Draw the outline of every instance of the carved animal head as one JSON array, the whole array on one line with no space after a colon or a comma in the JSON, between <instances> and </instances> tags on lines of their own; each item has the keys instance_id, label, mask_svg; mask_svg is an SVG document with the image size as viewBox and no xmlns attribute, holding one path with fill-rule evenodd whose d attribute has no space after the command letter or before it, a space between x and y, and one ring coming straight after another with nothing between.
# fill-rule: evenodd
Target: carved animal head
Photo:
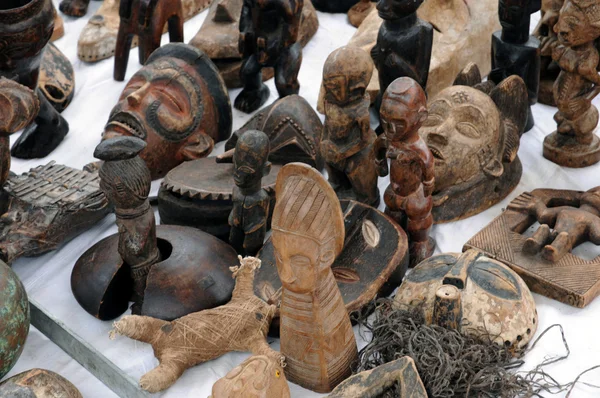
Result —
<instances>
[{"instance_id":1,"label":"carved animal head","mask_svg":"<svg viewBox=\"0 0 600 398\"><path fill-rule=\"evenodd\" d=\"M377 9L380 17L385 20L393 20L402 18L411 14L415 13L419 7L420 7L424 0L380 0L377 4Z\"/></svg>"},{"instance_id":2,"label":"carved animal head","mask_svg":"<svg viewBox=\"0 0 600 398\"><path fill-rule=\"evenodd\" d=\"M597 1L591 0L566 0L560 12L558 23L554 26L554 30L557 35L560 42L570 47L577 46L591 42L600 37L600 5Z\"/></svg>"},{"instance_id":3,"label":"carved animal head","mask_svg":"<svg viewBox=\"0 0 600 398\"><path fill-rule=\"evenodd\" d=\"M204 53L190 46L178 43L164 46L152 54L145 66L132 77L122 93L118 103L113 109L103 135L104 140L117 136L134 136L145 140L148 145L141 155L146 162L151 171L153 179L162 177L170 170L183 162L207 156L213 149L214 143L228 138L231 132L231 108L227 91L217 69Z\"/></svg>"},{"instance_id":4,"label":"carved animal head","mask_svg":"<svg viewBox=\"0 0 600 398\"><path fill-rule=\"evenodd\" d=\"M404 140L412 133L416 133L423 123L427 118L427 99L425 93L419 84L411 78L404 77L394 80L388 87L383 96L380 111L381 124L388 139L391 142Z\"/></svg>"},{"instance_id":5,"label":"carved animal head","mask_svg":"<svg viewBox=\"0 0 600 398\"><path fill-rule=\"evenodd\" d=\"M421 136L425 140L435 159L436 192L443 191L451 187L486 177L491 179L500 178L504 172L504 164L512 162L516 157L519 145L520 134L526 121L528 103L526 86L522 79L516 76L511 76L495 87L488 84L481 84L479 70L473 65L469 65L457 78L457 82L465 85L456 85L445 89L429 102L429 115L420 132Z\"/></svg>"},{"instance_id":6,"label":"carved animal head","mask_svg":"<svg viewBox=\"0 0 600 398\"><path fill-rule=\"evenodd\" d=\"M373 63L368 53L359 47L349 46L345 46L336 50L329 55L325 63L323 73L323 85L326 91L325 97L328 102L340 105L344 105L364 98L367 87L371 79L373 72Z\"/></svg>"},{"instance_id":7,"label":"carved animal head","mask_svg":"<svg viewBox=\"0 0 600 398\"><path fill-rule=\"evenodd\" d=\"M343 248L345 233L343 215L336 194L321 174L313 168L301 163L292 163L283 167L278 175L276 187L277 203L275 207L272 222L272 238L278 271L282 284L286 289L298 293L309 293L317 289L319 282L325 273L329 272L332 264Z\"/></svg>"},{"instance_id":8,"label":"carved animal head","mask_svg":"<svg viewBox=\"0 0 600 398\"><path fill-rule=\"evenodd\" d=\"M260 188L261 181L262 177L268 175L271 169L271 164L268 160L270 145L269 139L265 133L255 130L249 130L243 134L237 142L235 151L233 156L234 172L233 178L236 185L241 189L255 187Z\"/></svg>"},{"instance_id":9,"label":"carved animal head","mask_svg":"<svg viewBox=\"0 0 600 398\"><path fill-rule=\"evenodd\" d=\"M212 392L212 398L262 398L279 397L283 398L290 397L290 393L286 378L284 374L283 361L264 355L256 355L247 359L241 364L230 371L227 375L216 382L213 387ZM279 358L284 358L280 354Z\"/></svg>"}]
</instances>

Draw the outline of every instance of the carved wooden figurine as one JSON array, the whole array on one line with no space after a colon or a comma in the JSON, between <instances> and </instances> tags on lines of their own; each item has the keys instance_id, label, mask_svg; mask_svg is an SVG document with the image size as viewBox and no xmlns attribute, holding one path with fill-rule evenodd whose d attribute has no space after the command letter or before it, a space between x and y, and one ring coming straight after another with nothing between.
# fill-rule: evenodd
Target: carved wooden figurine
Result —
<instances>
[{"instance_id":1,"label":"carved wooden figurine","mask_svg":"<svg viewBox=\"0 0 600 398\"><path fill-rule=\"evenodd\" d=\"M71 284L75 297L85 310L103 320L112 319L125 312L129 301L134 301L132 312L162 319L171 320L193 312L223 304L229 299L233 286L225 267L236 259L235 251L227 244L194 228L163 226L156 227L154 213L148 201L151 180L148 168L138 155L146 145L143 140L133 137L116 137L99 143L94 155L104 161L100 169L101 188L115 205L119 232L95 244L80 257L73 269Z\"/></svg>"},{"instance_id":2,"label":"carved wooden figurine","mask_svg":"<svg viewBox=\"0 0 600 398\"><path fill-rule=\"evenodd\" d=\"M150 56L160 45L164 27L168 23L168 30L171 42L184 42L182 0L121 0L119 12L120 20L119 31L117 37L115 54L114 77L115 81L124 81L133 37L137 35L139 47L139 61L143 66Z\"/></svg>"},{"instance_id":3,"label":"carved wooden figurine","mask_svg":"<svg viewBox=\"0 0 600 398\"><path fill-rule=\"evenodd\" d=\"M261 360L267 363L279 365L278 369L272 365L266 366L276 371L267 374L262 374L264 366L243 366L241 370L249 374L250 382L246 382L247 393L253 388L261 388L251 381L261 379L265 382L264 389L273 388L272 394L280 392L282 397L289 397L289 390L285 382L285 377L281 371L284 359L281 353L272 350L266 340L267 331L276 308L260 299L253 294L252 288L255 270L260 267L260 261L252 257L243 259L240 257L240 267L230 267L236 282L231 300L226 304L216 308L193 313L170 322L143 316L126 316L114 324L116 333L150 344L159 362L158 366L140 378L140 386L151 393L167 389L176 382L186 369L217 358L231 351L250 351L255 355L263 358L253 357L259 364ZM215 385L215 389L220 392L245 382L244 378L236 379L222 382L230 386Z\"/></svg>"},{"instance_id":4,"label":"carved wooden figurine","mask_svg":"<svg viewBox=\"0 0 600 398\"><path fill-rule=\"evenodd\" d=\"M376 136L370 125L370 100L366 93L366 89L371 77L373 69L368 53L358 47L343 47L331 53L325 64L323 74L323 85L326 91L325 98L325 112L324 135L321 142L321 153L325 160L330 183L340 199L351 199L375 206L379 204L380 196L377 187L377 174L373 154L373 146Z\"/></svg>"},{"instance_id":5,"label":"carved wooden figurine","mask_svg":"<svg viewBox=\"0 0 600 398\"><path fill-rule=\"evenodd\" d=\"M357 397L366 398L380 398L382 393L397 383L399 391L397 398L427 398L428 396L413 359L408 356L406 356L384 364L374 369L365 371L352 376L337 386L326 398L353 398Z\"/></svg>"},{"instance_id":6,"label":"carved wooden figurine","mask_svg":"<svg viewBox=\"0 0 600 398\"><path fill-rule=\"evenodd\" d=\"M60 11L66 15L73 17L80 17L84 16L87 12L90 0L62 0L59 6Z\"/></svg>"},{"instance_id":7,"label":"carved wooden figurine","mask_svg":"<svg viewBox=\"0 0 600 398\"><path fill-rule=\"evenodd\" d=\"M270 204L270 197L268 192L261 187L262 177L270 173L271 163L267 160L269 153L269 138L262 132L254 130L247 132L238 140L233 158L235 187L233 189L233 208L229 217L230 233L230 243L238 253L253 256L257 254L263 244L267 228L267 221Z\"/></svg>"},{"instance_id":8,"label":"carved wooden figurine","mask_svg":"<svg viewBox=\"0 0 600 398\"><path fill-rule=\"evenodd\" d=\"M31 370L18 374L0 383L0 398L15 398L19 397L26 398L83 398L81 394L75 386L68 380L58 374L48 370L40 369L31 369Z\"/></svg>"},{"instance_id":9,"label":"carved wooden figurine","mask_svg":"<svg viewBox=\"0 0 600 398\"><path fill-rule=\"evenodd\" d=\"M554 85L554 97L558 110L554 117L558 129L544 139L544 157L562 166L579 168L589 166L600 161L600 138L594 134L599 119L598 110L591 102L600 92L600 76L597 71L599 64L600 56L594 41L600 37L600 6L596 1L578 0L566 0L561 10L559 19L554 29L558 36L559 42L553 50L553 60L560 66L561 71Z\"/></svg>"},{"instance_id":10,"label":"carved wooden figurine","mask_svg":"<svg viewBox=\"0 0 600 398\"><path fill-rule=\"evenodd\" d=\"M554 83L560 72L560 68L557 63L552 60L552 53L554 48L558 42L558 37L554 29L554 27L558 21L560 10L564 4L564 0L542 0L541 13L541 18L533 34L537 37L540 42L540 55L541 59L540 76L540 83L538 95L538 102L548 105L555 106L553 90Z\"/></svg>"},{"instance_id":11,"label":"carved wooden figurine","mask_svg":"<svg viewBox=\"0 0 600 398\"><path fill-rule=\"evenodd\" d=\"M390 184L384 194L386 212L401 225L406 226L410 244L409 251L411 265L415 265L432 255L435 248L435 241L428 235L433 223L432 210L433 204L431 196L435 186L434 165L434 157L423 139L419 138L419 129L428 116L425 92L415 80L406 77L397 79L389 85L383 97L380 112L384 134L378 137L374 147L378 174L383 177L390 174ZM391 174L388 166L388 158L391 164Z\"/></svg>"},{"instance_id":12,"label":"carved wooden figurine","mask_svg":"<svg viewBox=\"0 0 600 398\"><path fill-rule=\"evenodd\" d=\"M436 223L458 220L480 213L505 198L519 183L522 173L522 165L517 155L520 142L520 135L526 122L528 101L526 86L520 77L513 75L496 86L491 82L481 83L481 76L477 67L471 63L456 79L455 85L443 90L428 103L429 114L420 132L435 160L436 185L433 194L433 216Z\"/></svg>"},{"instance_id":13,"label":"carved wooden figurine","mask_svg":"<svg viewBox=\"0 0 600 398\"><path fill-rule=\"evenodd\" d=\"M540 10L540 0L499 0L499 18L502 25L502 30L494 33L492 37L492 70L487 78L497 84L512 75L520 76L527 86L529 103L528 114L525 131L529 131L534 125L534 119L530 106L537 102L540 78L540 43L537 38L529 35L530 21L530 15Z\"/></svg>"},{"instance_id":14,"label":"carved wooden figurine","mask_svg":"<svg viewBox=\"0 0 600 398\"><path fill-rule=\"evenodd\" d=\"M467 242L464 249L475 248L505 263L521 275L534 292L580 308L587 305L600 294L600 257L587 259L572 251L587 241L600 246L600 186L585 192L562 190L540 189L524 193L512 201L505 212ZM531 234L526 232L537 222L541 225Z\"/></svg>"},{"instance_id":15,"label":"carved wooden figurine","mask_svg":"<svg viewBox=\"0 0 600 398\"><path fill-rule=\"evenodd\" d=\"M380 0L377 5L378 14L384 21L379 30L376 44L370 52L379 74L380 89L376 107L379 108L382 97L388 86L396 79L402 77L408 77L413 79L424 88L427 86L428 77L432 52L433 38L433 27L428 23L418 18L416 13L423 0Z\"/></svg>"},{"instance_id":16,"label":"carved wooden figurine","mask_svg":"<svg viewBox=\"0 0 600 398\"><path fill-rule=\"evenodd\" d=\"M217 69L207 56L199 50L186 44L172 43L162 47L153 53L144 67L133 76L122 93L117 105L113 108L103 134L103 139L126 135L145 139L148 145L141 155L149 168L153 179L163 177L168 171L185 161L192 160L207 156L212 150L215 144L230 137L232 125L232 114L228 92Z\"/></svg>"},{"instance_id":17,"label":"carved wooden figurine","mask_svg":"<svg viewBox=\"0 0 600 398\"><path fill-rule=\"evenodd\" d=\"M140 315L146 284L146 280L151 267L162 259L157 245L155 217L149 202L148 197L150 190L150 171L144 162L138 155L146 146L145 142L139 138L129 137L120 137L104 141L98 145L93 156L104 161L99 172L101 180L100 185L105 194L115 207L116 221L119 231L119 241L118 250L123 261L129 265L131 278L133 282L132 313Z\"/></svg>"},{"instance_id":18,"label":"carved wooden figurine","mask_svg":"<svg viewBox=\"0 0 600 398\"><path fill-rule=\"evenodd\" d=\"M311 390L322 393L328 392L351 374L352 363L357 359L357 348L350 320L331 268L332 263L343 248L345 231L343 216L335 193L318 171L304 164L292 163L283 167L278 176L276 188L277 200L272 222L272 239L276 254L278 272L283 286L280 311L281 315L281 352L287 360L286 374L289 380Z\"/></svg>"},{"instance_id":19,"label":"carved wooden figurine","mask_svg":"<svg viewBox=\"0 0 600 398\"><path fill-rule=\"evenodd\" d=\"M458 330L462 334L485 340L488 339L514 353L519 353L534 337L538 324L536 305L530 290L518 274L500 262L486 256L478 250L469 250L462 254L446 253L432 257L419 264L404 280L394 298L394 304L403 310L408 307L417 308L422 312L425 323Z\"/></svg>"},{"instance_id":20,"label":"carved wooden figurine","mask_svg":"<svg viewBox=\"0 0 600 398\"><path fill-rule=\"evenodd\" d=\"M35 90L38 85L38 80L41 62L45 48L52 34L54 25L54 10L51 0L6 0L0 6L0 41L2 49L0 55L0 76L6 77ZM13 147L12 156L28 159L44 157L54 150L62 141L69 129L68 124L43 96L39 96L40 104L40 110L34 122L21 135Z\"/></svg>"},{"instance_id":21,"label":"carved wooden figurine","mask_svg":"<svg viewBox=\"0 0 600 398\"><path fill-rule=\"evenodd\" d=\"M243 55L243 62L241 70L241 77L244 87L234 102L235 108L246 113L250 113L260 108L267 100L269 96L269 88L262 83L262 67L271 67L275 68L275 84L280 98L294 94L298 94L300 86L297 78L302 60L302 47L298 40L301 19L304 0L245 0L240 19L240 37L239 41L240 51Z\"/></svg>"}]
</instances>

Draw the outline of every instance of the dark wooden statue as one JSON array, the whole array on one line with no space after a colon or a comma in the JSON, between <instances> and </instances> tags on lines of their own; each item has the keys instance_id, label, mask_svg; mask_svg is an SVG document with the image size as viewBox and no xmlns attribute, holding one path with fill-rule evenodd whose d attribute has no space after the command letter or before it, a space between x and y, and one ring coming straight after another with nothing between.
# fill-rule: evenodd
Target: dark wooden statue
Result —
<instances>
[{"instance_id":1,"label":"dark wooden statue","mask_svg":"<svg viewBox=\"0 0 600 398\"><path fill-rule=\"evenodd\" d=\"M132 314L140 314L146 285L146 280L151 267L162 259L157 245L155 217L148 199L151 181L150 172L144 161L139 157L139 153L145 148L146 144L142 139L131 137L118 137L113 139L104 141L98 145L94 153L95 157L104 161L99 172L101 180L100 186L107 197L115 207L116 221L119 231L119 241L118 250L121 257L130 267L131 278L133 282L132 309Z\"/></svg>"},{"instance_id":2,"label":"dark wooden statue","mask_svg":"<svg viewBox=\"0 0 600 398\"><path fill-rule=\"evenodd\" d=\"M299 32L304 0L244 0L240 21L240 35L239 44L243 59L241 71L241 78L244 88L234 101L235 108L246 113L250 113L260 108L267 100L270 94L267 86L262 83L262 67L271 67L275 68L275 84L280 98L294 94L298 94L300 86L297 78L302 60L302 47L299 41Z\"/></svg>"},{"instance_id":3,"label":"dark wooden statue","mask_svg":"<svg viewBox=\"0 0 600 398\"><path fill-rule=\"evenodd\" d=\"M352 6L356 4L360 0L311 0L317 10L324 12L335 13L346 13Z\"/></svg>"},{"instance_id":4,"label":"dark wooden statue","mask_svg":"<svg viewBox=\"0 0 600 398\"><path fill-rule=\"evenodd\" d=\"M401 225L406 227L410 244L409 249L411 265L415 265L432 255L435 248L435 241L428 236L433 222L432 212L433 202L431 196L435 187L434 157L426 143L419 135L419 129L428 116L425 92L415 80L405 77L397 79L388 86L382 100L380 115L384 134L378 137L374 145L374 149L378 174L383 177L390 174L390 184L384 194L386 212ZM390 158L391 170L387 165Z\"/></svg>"},{"instance_id":5,"label":"dark wooden statue","mask_svg":"<svg viewBox=\"0 0 600 398\"><path fill-rule=\"evenodd\" d=\"M80 17L84 16L87 12L90 0L62 0L59 6L60 11L66 15L73 17Z\"/></svg>"},{"instance_id":6,"label":"dark wooden statue","mask_svg":"<svg viewBox=\"0 0 600 398\"><path fill-rule=\"evenodd\" d=\"M51 0L5 0L0 5L0 69L0 76L14 80L34 90L37 88L41 62L46 45L53 33L55 12ZM40 102L40 110L33 124L28 127L19 138L12 149L12 156L28 159L45 157L59 145L69 130L68 124L42 95L38 95Z\"/></svg>"},{"instance_id":7,"label":"dark wooden statue","mask_svg":"<svg viewBox=\"0 0 600 398\"><path fill-rule=\"evenodd\" d=\"M262 132L253 130L247 132L238 140L233 158L235 187L233 189L233 208L229 217L230 233L229 242L239 254L253 256L257 254L263 244L267 228L267 221L271 200L268 192L261 186L262 178L270 173L271 163L267 160L269 153L269 138Z\"/></svg>"},{"instance_id":8,"label":"dark wooden statue","mask_svg":"<svg viewBox=\"0 0 600 398\"><path fill-rule=\"evenodd\" d=\"M152 53L160 47L164 26L168 24L169 37L171 42L184 42L183 20L182 0L121 0L119 9L120 23L117 37L115 53L114 80L119 81L124 80L132 43L134 36L138 37L140 64L144 65Z\"/></svg>"},{"instance_id":9,"label":"dark wooden statue","mask_svg":"<svg viewBox=\"0 0 600 398\"><path fill-rule=\"evenodd\" d=\"M600 246L600 187L595 187L586 192L563 190L541 189L523 193L510 203L507 210L466 243L465 249L475 248L505 263L522 276L532 291L576 307L584 307L600 294L600 255L593 258L583 256L584 251L576 250L581 245L588 242ZM539 222L537 229L530 228Z\"/></svg>"},{"instance_id":10,"label":"dark wooden statue","mask_svg":"<svg viewBox=\"0 0 600 398\"><path fill-rule=\"evenodd\" d=\"M554 116L558 129L544 139L544 157L562 166L579 168L589 166L600 161L600 138L594 134L599 118L598 110L591 102L600 92L600 76L597 70L600 62L600 56L594 42L600 37L600 14L597 2L581 0L566 0L561 10L559 19L554 29L558 36L558 42L553 51L552 58L560 66L561 71L554 85L554 98L559 111Z\"/></svg>"},{"instance_id":11,"label":"dark wooden statue","mask_svg":"<svg viewBox=\"0 0 600 398\"><path fill-rule=\"evenodd\" d=\"M552 59L552 53L554 48L558 42L558 37L554 29L554 27L558 21L560 10L564 4L564 0L542 0L541 13L541 18L533 34L540 42L540 57L541 61L540 74L540 83L538 95L538 102L548 105L555 106L553 91L554 83L560 72L560 68L556 62Z\"/></svg>"},{"instance_id":12,"label":"dark wooden statue","mask_svg":"<svg viewBox=\"0 0 600 398\"><path fill-rule=\"evenodd\" d=\"M378 34L376 44L370 52L379 74L380 92L375 106L379 108L381 99L387 88L394 80L400 77L408 77L413 79L424 88L426 87L429 73L433 42L433 27L428 23L418 18L416 13L423 0L380 0L377 5L378 12L383 21Z\"/></svg>"},{"instance_id":13,"label":"dark wooden statue","mask_svg":"<svg viewBox=\"0 0 600 398\"><path fill-rule=\"evenodd\" d=\"M194 47L180 43L170 43L156 50L148 60L145 66L132 77L125 87L116 106L113 108L103 134L103 140L118 136L131 136L141 138L147 142L147 148L140 154L150 170L153 179L161 178L170 170L185 161L193 160L207 156L212 151L214 144L230 137L232 126L232 111L227 89L217 69L204 53Z\"/></svg>"},{"instance_id":14,"label":"dark wooden statue","mask_svg":"<svg viewBox=\"0 0 600 398\"><path fill-rule=\"evenodd\" d=\"M492 37L492 70L487 78L497 84L512 75L520 76L527 86L529 103L527 122L525 126L525 131L529 131L534 125L534 119L530 106L537 102L540 78L540 43L537 38L529 35L531 14L540 10L540 0L499 0L499 18L502 26L502 30L494 33Z\"/></svg>"},{"instance_id":15,"label":"dark wooden statue","mask_svg":"<svg viewBox=\"0 0 600 398\"><path fill-rule=\"evenodd\" d=\"M376 136L370 125L370 99L365 92L371 78L373 66L368 53L357 47L343 47L331 53L325 64L323 74L323 86L325 90L325 112L324 135L321 142L321 153L325 160L330 183L340 199L352 199L374 206L378 205L380 198L377 182L377 173L374 160L373 146Z\"/></svg>"}]
</instances>

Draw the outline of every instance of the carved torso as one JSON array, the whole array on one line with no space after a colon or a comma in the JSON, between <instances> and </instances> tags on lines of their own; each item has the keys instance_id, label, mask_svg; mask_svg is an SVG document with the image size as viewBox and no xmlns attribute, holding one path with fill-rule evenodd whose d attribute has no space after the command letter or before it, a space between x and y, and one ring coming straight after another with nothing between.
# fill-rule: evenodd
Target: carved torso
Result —
<instances>
[{"instance_id":1,"label":"carved torso","mask_svg":"<svg viewBox=\"0 0 600 398\"><path fill-rule=\"evenodd\" d=\"M395 146L391 143L387 156L391 159L390 164L390 180L393 191L398 196L405 197L410 195L418 190L420 185L424 183L432 182L435 174L434 165L434 159L430 151L423 140L418 140L414 143Z\"/></svg>"},{"instance_id":2,"label":"carved torso","mask_svg":"<svg viewBox=\"0 0 600 398\"><path fill-rule=\"evenodd\" d=\"M233 199L233 207L229 217L229 225L242 230L247 234L254 232L265 226L268 214L270 201L270 197L265 189L261 189L256 193L252 195L244 195L236 185L233 189L232 201Z\"/></svg>"},{"instance_id":3,"label":"carved torso","mask_svg":"<svg viewBox=\"0 0 600 398\"><path fill-rule=\"evenodd\" d=\"M156 245L156 229L154 213L147 202L147 210L140 214L132 217L120 215L117 208L117 218L116 222L119 230L119 252L124 262L130 266L133 273L138 268L153 264L159 260L160 254Z\"/></svg>"}]
</instances>

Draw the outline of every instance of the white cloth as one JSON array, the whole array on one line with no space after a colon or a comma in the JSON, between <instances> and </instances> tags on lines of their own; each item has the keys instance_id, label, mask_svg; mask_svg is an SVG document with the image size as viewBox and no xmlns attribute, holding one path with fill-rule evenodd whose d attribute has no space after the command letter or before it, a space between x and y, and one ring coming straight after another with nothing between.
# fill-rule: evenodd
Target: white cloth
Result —
<instances>
[{"instance_id":1,"label":"white cloth","mask_svg":"<svg viewBox=\"0 0 600 398\"><path fill-rule=\"evenodd\" d=\"M99 321L84 311L76 302L70 289L70 276L74 263L85 250L102 238L117 232L112 215L58 250L37 258L21 258L12 266L24 283L29 295L136 380L157 365L150 346L124 337L111 341L108 336L112 323ZM66 36L55 43L72 61L76 74L76 94L73 102L63 114L70 125L70 132L61 146L45 159L26 161L13 159L12 171L21 173L52 160L74 167L81 167L94 160L92 154L109 115L127 81L139 68L136 49L132 50L125 82L115 82L112 77L114 57L91 65L77 59L77 40L81 30L101 3L92 1L87 16L80 19L65 18ZM542 105L534 105L536 127L522 138L519 153L524 169L523 179L509 198L481 214L459 222L434 227L433 234L438 244L437 252L460 252L464 243L502 211L509 201L522 192L541 187L586 190L600 184L600 165L577 170L558 167L542 157L542 140L556 128L553 120L554 108ZM550 374L563 383L573 380L581 371L600 363L600 340L597 335L600 324L600 298L584 309L577 309L535 294L539 317L538 333L550 325L557 323L563 324L571 350L570 359L547 368ZM300 94L316 107L324 61L333 50L347 43L356 30L347 23L346 15L318 13L320 26L316 35L305 48L299 79L301 84ZM106 398L116 396L36 330L32 328L24 353L11 374L35 367L47 368L58 372L73 382L87 398ZM213 383L246 358L248 354L230 353L214 361L189 369L175 385L156 397L208 397ZM527 358L526 370L532 368L548 356L562 353L562 343L557 332L552 332ZM200 27L207 13L203 12L185 24L185 37L188 42ZM574 397L600 396L600 391L582 385L576 388ZM290 383L293 398L320 396ZM251 117L234 109L234 129L239 128ZM600 370L583 377L586 382L600 381ZM278 97L272 78L267 84L271 90L270 103ZM587 244L582 250L598 254L600 248ZM382 193L388 183L388 179L380 179L379 186ZM156 195L160 182L154 181L152 193ZM240 90L231 90L232 102ZM214 153L221 153L224 146L220 143ZM532 20L532 28L540 17L537 13ZM163 44L169 40L164 35ZM365 343L360 339L359 348ZM278 341L273 347L278 350Z\"/></svg>"}]
</instances>

